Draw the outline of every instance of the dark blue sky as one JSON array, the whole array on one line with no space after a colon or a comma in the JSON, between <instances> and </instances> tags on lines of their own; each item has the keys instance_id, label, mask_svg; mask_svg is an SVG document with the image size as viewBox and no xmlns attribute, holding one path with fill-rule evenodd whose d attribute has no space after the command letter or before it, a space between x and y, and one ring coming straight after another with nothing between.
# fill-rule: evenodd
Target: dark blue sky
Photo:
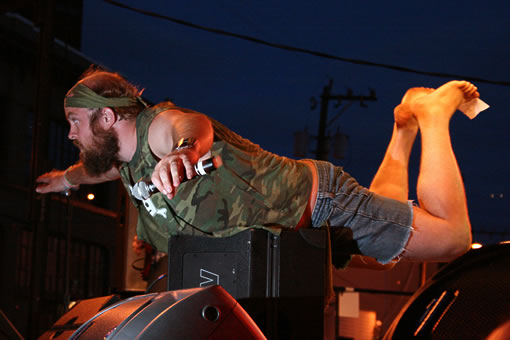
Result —
<instances>
[{"instance_id":1,"label":"dark blue sky","mask_svg":"<svg viewBox=\"0 0 510 340\"><path fill-rule=\"evenodd\" d=\"M275 153L293 156L293 133L306 127L312 134L316 134L319 117L318 109L310 110L310 97L318 98L330 78L334 81L333 94L345 94L349 87L355 95L368 95L371 88L376 91L378 102L368 102L366 108L354 103L329 129L333 133L339 128L350 137L346 159L338 161L364 185L368 185L382 157L392 130L392 111L407 88L415 86L436 87L451 79L401 72L375 67L358 65L277 49L230 37L221 36L132 12L98 0L84 1L83 52L97 62L122 73L130 80L146 88L145 96L155 102L169 98L179 105L203 112L219 120L237 132ZM318 51L338 56L406 67L425 71L447 73L510 82L510 24L508 20L510 3L499 1L437 1L425 2L403 1L370 2L350 1L266 1L189 0L184 2L156 1L123 3L201 25L255 37L269 42ZM452 121L452 140L465 179L470 211L474 228L487 231L510 230L510 217L506 212L510 207L510 160L509 115L506 101L510 87L475 82L483 99L492 107L472 121L458 113ZM330 119L341 109L331 106L329 112ZM414 156L413 168L418 169L418 157ZM414 171L411 180L411 188L416 180Z\"/></svg>"}]
</instances>

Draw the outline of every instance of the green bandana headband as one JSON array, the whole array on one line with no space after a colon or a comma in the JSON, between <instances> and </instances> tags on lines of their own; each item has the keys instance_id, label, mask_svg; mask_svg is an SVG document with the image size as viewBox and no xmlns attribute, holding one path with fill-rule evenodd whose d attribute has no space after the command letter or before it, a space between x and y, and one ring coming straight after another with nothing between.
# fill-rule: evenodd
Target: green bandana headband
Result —
<instances>
[{"instance_id":1,"label":"green bandana headband","mask_svg":"<svg viewBox=\"0 0 510 340\"><path fill-rule=\"evenodd\" d=\"M78 83L71 92L73 96L67 96L65 100L65 107L87 108L118 107L122 107L134 105L138 102L142 103L145 106L147 106L143 100L139 97L114 97L110 98L99 95L95 92L86 86L80 83Z\"/></svg>"}]
</instances>

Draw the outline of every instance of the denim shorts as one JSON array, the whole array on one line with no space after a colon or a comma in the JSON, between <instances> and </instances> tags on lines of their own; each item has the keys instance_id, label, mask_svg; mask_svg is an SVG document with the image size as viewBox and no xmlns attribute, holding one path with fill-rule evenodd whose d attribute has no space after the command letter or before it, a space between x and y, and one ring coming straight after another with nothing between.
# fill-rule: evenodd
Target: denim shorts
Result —
<instances>
[{"instance_id":1,"label":"denim shorts","mask_svg":"<svg viewBox=\"0 0 510 340\"><path fill-rule=\"evenodd\" d=\"M328 162L312 160L318 172L318 191L314 209L312 215L312 227L321 227L325 222L329 223L332 239L332 252L341 250L335 248L340 247L351 254L358 253L375 258L380 263L388 263L402 254L410 236L412 228L413 212L412 204L398 201L375 194L358 184L356 180L344 171L342 167L338 167Z\"/></svg>"}]
</instances>

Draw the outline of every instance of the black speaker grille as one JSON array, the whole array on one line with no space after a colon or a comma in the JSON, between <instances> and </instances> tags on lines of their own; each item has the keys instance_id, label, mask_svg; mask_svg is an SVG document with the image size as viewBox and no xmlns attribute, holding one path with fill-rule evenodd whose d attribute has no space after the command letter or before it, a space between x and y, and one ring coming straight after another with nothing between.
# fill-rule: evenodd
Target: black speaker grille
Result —
<instances>
[{"instance_id":1,"label":"black speaker grille","mask_svg":"<svg viewBox=\"0 0 510 340\"><path fill-rule=\"evenodd\" d=\"M496 263L487 264L486 266L480 266L464 273L452 279L447 287L457 289L459 292L458 298L453 302L449 310L445 313L432 334L445 339L455 339L459 334L463 334L472 336L476 335L483 339L500 324L509 317L510 305L510 276L508 272L499 270L503 264L501 260ZM506 260L506 266L510 265L507 258Z\"/></svg>"},{"instance_id":2,"label":"black speaker grille","mask_svg":"<svg viewBox=\"0 0 510 340\"><path fill-rule=\"evenodd\" d=\"M495 329L506 320L510 320L510 245L506 244L492 247L476 253L471 253L459 259L441 271L438 276L413 298L399 320L394 321L392 339L408 339L413 338L436 339L484 339Z\"/></svg>"}]
</instances>

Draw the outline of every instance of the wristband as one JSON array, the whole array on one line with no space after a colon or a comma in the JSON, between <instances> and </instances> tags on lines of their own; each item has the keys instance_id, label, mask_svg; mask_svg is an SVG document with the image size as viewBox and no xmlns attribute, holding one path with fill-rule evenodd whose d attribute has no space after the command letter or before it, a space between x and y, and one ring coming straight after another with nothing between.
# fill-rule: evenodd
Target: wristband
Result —
<instances>
[{"instance_id":1,"label":"wristband","mask_svg":"<svg viewBox=\"0 0 510 340\"><path fill-rule=\"evenodd\" d=\"M64 185L66 188L67 189L73 188L79 186L76 184L71 183L67 177L67 175L68 171L72 169L72 167L68 167L64 172L63 177L64 181Z\"/></svg>"}]
</instances>

